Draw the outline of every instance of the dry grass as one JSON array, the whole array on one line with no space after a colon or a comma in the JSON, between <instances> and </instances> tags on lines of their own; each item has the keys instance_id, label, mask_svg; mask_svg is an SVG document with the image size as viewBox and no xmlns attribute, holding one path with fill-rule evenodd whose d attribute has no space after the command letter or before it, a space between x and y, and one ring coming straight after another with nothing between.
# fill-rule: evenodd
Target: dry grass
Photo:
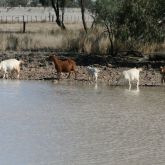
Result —
<instances>
[{"instance_id":1,"label":"dry grass","mask_svg":"<svg viewBox=\"0 0 165 165\"><path fill-rule=\"evenodd\" d=\"M13 50L46 49L57 49L66 51L71 50L88 53L96 52L102 49L103 45L101 45L99 49L99 44L97 40L98 37L100 32L95 30L91 32L90 32L86 35L83 30L82 25L78 24L70 24L66 25L67 27L67 31L63 31L58 28L55 24L51 23L28 23L26 27L26 32L25 34L21 33L22 29L21 25L19 24L0 24L0 27L1 31L5 31L8 33L2 33L1 32L0 37L3 38L0 42L0 50L6 50L10 49ZM101 43L103 43L103 39L102 38ZM108 43L107 39L105 41ZM106 47L105 49L104 47L104 53L105 51Z\"/></svg>"},{"instance_id":2,"label":"dry grass","mask_svg":"<svg viewBox=\"0 0 165 165\"><path fill-rule=\"evenodd\" d=\"M42 22L44 23L27 23L26 26L26 32L33 33L46 33L52 31L50 30L55 30L53 31L59 30L59 27L55 24L57 23ZM5 23L1 23L0 26L0 32L21 32L23 27L24 26L20 23L10 23L12 24L8 23L7 24ZM67 29L70 30L79 30L83 28L84 27L80 24L66 24Z\"/></svg>"},{"instance_id":3,"label":"dry grass","mask_svg":"<svg viewBox=\"0 0 165 165\"><path fill-rule=\"evenodd\" d=\"M147 53L154 52L162 52L160 51L164 52L165 50L165 42L161 44L153 43L147 43L143 45L140 46L139 50L147 54Z\"/></svg>"},{"instance_id":4,"label":"dry grass","mask_svg":"<svg viewBox=\"0 0 165 165\"><path fill-rule=\"evenodd\" d=\"M101 38L99 42L99 52L103 54L106 54L108 51L108 47L109 49L110 45L108 37L103 37L105 38Z\"/></svg>"},{"instance_id":5,"label":"dry grass","mask_svg":"<svg viewBox=\"0 0 165 165\"><path fill-rule=\"evenodd\" d=\"M0 38L1 36L2 40L0 40L0 50L6 50L10 49L15 50L37 49L59 49L64 50L71 49L71 41L77 39L79 35L79 31L77 30L70 30L69 27L66 32L61 30L54 24L49 23L47 24L39 23L41 24L27 24L26 31L26 33L21 33L21 29L20 24L0 24L0 29L2 29L8 33L0 33Z\"/></svg>"},{"instance_id":6,"label":"dry grass","mask_svg":"<svg viewBox=\"0 0 165 165\"><path fill-rule=\"evenodd\" d=\"M42 35L36 34L19 34L16 33L12 34L0 34L0 36L2 39L0 42L0 50L25 50L36 49L55 49L66 50L70 48L70 44L69 44L71 39L74 39L74 35L70 35L68 34L64 35L58 34L54 35L48 34L40 34Z\"/></svg>"},{"instance_id":7,"label":"dry grass","mask_svg":"<svg viewBox=\"0 0 165 165\"><path fill-rule=\"evenodd\" d=\"M0 45L0 50L19 50L48 49L52 49L64 51L74 50L75 51L84 52L89 54L93 53L102 54L106 54L108 53L108 49L110 45L108 38L106 35L102 35L102 31L104 31L100 28L96 28L93 30L88 32L88 34L85 34L83 28L81 24L67 24L66 27L67 27L67 31L63 31L59 29L56 24L52 23L28 23L26 26L26 33L22 33L22 25L17 23L13 24L0 24L0 38L1 36ZM138 50L144 52L142 53L147 53L157 51L165 50L165 43L161 44L144 44L146 45L141 44L137 45ZM118 42L116 42L118 46L122 49L126 49L126 48L125 44Z\"/></svg>"}]
</instances>

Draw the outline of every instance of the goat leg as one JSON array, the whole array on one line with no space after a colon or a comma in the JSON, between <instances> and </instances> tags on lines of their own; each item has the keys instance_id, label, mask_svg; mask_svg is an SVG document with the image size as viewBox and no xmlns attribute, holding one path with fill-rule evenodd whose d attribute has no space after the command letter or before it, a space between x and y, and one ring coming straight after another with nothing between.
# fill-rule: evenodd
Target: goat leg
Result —
<instances>
[{"instance_id":1,"label":"goat leg","mask_svg":"<svg viewBox=\"0 0 165 165\"><path fill-rule=\"evenodd\" d=\"M70 71L67 77L68 80L70 77L71 72Z\"/></svg>"},{"instance_id":2,"label":"goat leg","mask_svg":"<svg viewBox=\"0 0 165 165\"><path fill-rule=\"evenodd\" d=\"M59 72L57 72L57 79L60 80L61 73Z\"/></svg>"},{"instance_id":3,"label":"goat leg","mask_svg":"<svg viewBox=\"0 0 165 165\"><path fill-rule=\"evenodd\" d=\"M129 79L129 90L131 90L131 83Z\"/></svg>"}]
</instances>

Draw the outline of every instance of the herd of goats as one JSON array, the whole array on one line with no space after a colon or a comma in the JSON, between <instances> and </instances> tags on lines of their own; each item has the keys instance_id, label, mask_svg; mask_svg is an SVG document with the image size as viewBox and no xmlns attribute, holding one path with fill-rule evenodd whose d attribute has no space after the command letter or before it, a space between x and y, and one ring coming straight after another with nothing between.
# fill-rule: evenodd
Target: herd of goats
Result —
<instances>
[{"instance_id":1,"label":"herd of goats","mask_svg":"<svg viewBox=\"0 0 165 165\"><path fill-rule=\"evenodd\" d=\"M51 55L46 59L53 62L56 70L57 72L57 79L59 80L61 77L61 73L64 72L69 73L67 78L69 78L72 71L75 75L75 80L77 76L76 62L75 61L71 59L67 59L63 60L59 59L56 55ZM20 65L24 63L22 60L10 59L8 59L0 62L0 70L2 70L4 74L3 73L3 78L8 78L8 72L13 72L14 70L17 74L17 78L19 79L20 73ZM134 68L124 71L123 72L121 76L118 80L119 81L122 77L127 80L128 80L129 86L129 91L131 88L131 82L135 80L136 81L137 91L139 88L139 75L142 70L142 68ZM97 84L97 80L99 73L99 69L95 67L92 67L88 66L87 69L89 79L89 81L91 76L92 80L93 82L94 80ZM165 82L165 65L163 68L161 65L160 70L160 74L162 75L161 82L163 85Z\"/></svg>"}]
</instances>

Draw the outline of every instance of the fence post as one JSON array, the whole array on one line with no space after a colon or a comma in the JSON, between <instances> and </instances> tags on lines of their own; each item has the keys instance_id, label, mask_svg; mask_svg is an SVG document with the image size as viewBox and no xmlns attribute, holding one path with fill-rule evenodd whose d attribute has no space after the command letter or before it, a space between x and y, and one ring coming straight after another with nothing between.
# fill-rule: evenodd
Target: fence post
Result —
<instances>
[{"instance_id":1,"label":"fence post","mask_svg":"<svg viewBox=\"0 0 165 165\"><path fill-rule=\"evenodd\" d=\"M51 15L50 12L48 18L49 16L49 22L51 22Z\"/></svg>"},{"instance_id":2,"label":"fence post","mask_svg":"<svg viewBox=\"0 0 165 165\"><path fill-rule=\"evenodd\" d=\"M26 29L26 23L24 19L24 15L23 18L23 33L25 33Z\"/></svg>"},{"instance_id":3,"label":"fence post","mask_svg":"<svg viewBox=\"0 0 165 165\"><path fill-rule=\"evenodd\" d=\"M23 25L23 33L27 32L26 31L26 22L24 20Z\"/></svg>"}]
</instances>

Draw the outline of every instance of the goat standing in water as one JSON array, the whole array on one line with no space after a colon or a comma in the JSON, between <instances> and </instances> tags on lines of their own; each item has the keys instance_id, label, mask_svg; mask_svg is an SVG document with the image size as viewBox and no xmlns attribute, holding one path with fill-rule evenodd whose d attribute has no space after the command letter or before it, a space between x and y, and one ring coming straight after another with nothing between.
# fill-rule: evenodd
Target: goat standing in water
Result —
<instances>
[{"instance_id":1,"label":"goat standing in water","mask_svg":"<svg viewBox=\"0 0 165 165\"><path fill-rule=\"evenodd\" d=\"M162 77L161 78L161 83L164 84L165 82L165 65L163 68L161 65L160 69L160 73Z\"/></svg>"},{"instance_id":2,"label":"goat standing in water","mask_svg":"<svg viewBox=\"0 0 165 165\"><path fill-rule=\"evenodd\" d=\"M65 72L69 73L67 77L68 78L70 78L70 75L72 71L75 73L75 80L77 76L76 65L75 61L70 59L62 60L58 59L56 56L50 55L52 56L49 56L48 60L53 61L55 68L57 72L57 79L59 80L61 76L62 71L63 72Z\"/></svg>"},{"instance_id":3,"label":"goat standing in water","mask_svg":"<svg viewBox=\"0 0 165 165\"><path fill-rule=\"evenodd\" d=\"M89 75L89 81L91 76L93 81L94 80L97 84L97 82L98 74L100 70L97 68L88 66L87 69L87 71Z\"/></svg>"},{"instance_id":4,"label":"goat standing in water","mask_svg":"<svg viewBox=\"0 0 165 165\"><path fill-rule=\"evenodd\" d=\"M20 70L20 66L23 62L24 61L19 61L15 59L9 59L7 60L1 61L0 66L0 71L1 69L4 73L3 78L8 78L8 72L16 71L17 75L17 78L19 78Z\"/></svg>"},{"instance_id":5,"label":"goat standing in water","mask_svg":"<svg viewBox=\"0 0 165 165\"><path fill-rule=\"evenodd\" d=\"M135 86L137 86L137 90L139 90L139 74L141 70L142 72L142 68L133 68L126 71L123 71L122 76L124 76L124 79L128 80L129 84L129 90L131 90L131 85L132 87L131 82L132 81L136 80L137 81L137 85ZM121 78L120 76L119 80Z\"/></svg>"}]
</instances>

